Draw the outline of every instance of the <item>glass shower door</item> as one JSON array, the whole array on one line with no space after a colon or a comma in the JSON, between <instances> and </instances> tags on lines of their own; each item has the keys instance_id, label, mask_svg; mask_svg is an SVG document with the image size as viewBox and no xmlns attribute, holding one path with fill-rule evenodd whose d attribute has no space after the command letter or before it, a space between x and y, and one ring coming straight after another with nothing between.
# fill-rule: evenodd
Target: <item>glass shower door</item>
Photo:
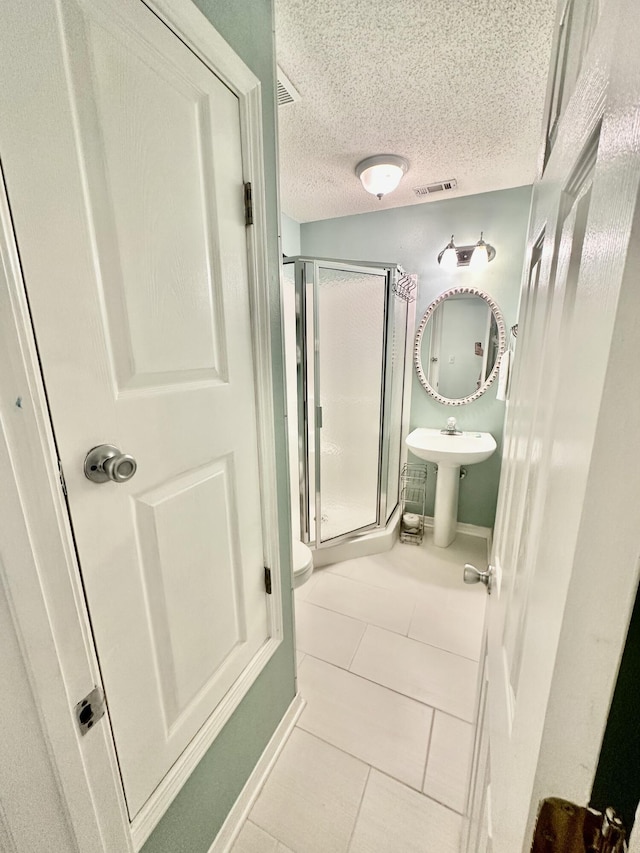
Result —
<instances>
[{"instance_id":1,"label":"glass shower door","mask_svg":"<svg viewBox=\"0 0 640 853\"><path fill-rule=\"evenodd\" d=\"M317 545L378 524L380 520L380 481L382 458L382 428L389 277L387 269L323 262L316 262L314 273L314 361L315 528Z\"/></svg>"}]
</instances>

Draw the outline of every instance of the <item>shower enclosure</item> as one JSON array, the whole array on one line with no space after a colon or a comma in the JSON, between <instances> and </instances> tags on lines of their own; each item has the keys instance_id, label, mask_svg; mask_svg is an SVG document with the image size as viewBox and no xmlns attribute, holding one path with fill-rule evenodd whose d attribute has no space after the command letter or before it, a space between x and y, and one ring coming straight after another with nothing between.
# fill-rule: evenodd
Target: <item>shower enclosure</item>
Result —
<instances>
[{"instance_id":1,"label":"shower enclosure","mask_svg":"<svg viewBox=\"0 0 640 853\"><path fill-rule=\"evenodd\" d=\"M283 260L283 292L291 477L293 533L314 550L316 566L345 556L332 557L331 549L349 542L365 543L393 529L397 516L400 472L409 412L411 349L415 306L395 295L394 285L399 275L398 265L296 257Z\"/></svg>"}]
</instances>

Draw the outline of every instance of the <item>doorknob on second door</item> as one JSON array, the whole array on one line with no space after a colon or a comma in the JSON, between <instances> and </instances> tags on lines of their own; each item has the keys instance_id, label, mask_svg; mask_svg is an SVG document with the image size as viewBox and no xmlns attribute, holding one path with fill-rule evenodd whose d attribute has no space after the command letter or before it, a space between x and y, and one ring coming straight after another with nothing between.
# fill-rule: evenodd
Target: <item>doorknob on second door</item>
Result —
<instances>
[{"instance_id":1,"label":"doorknob on second door","mask_svg":"<svg viewBox=\"0 0 640 853\"><path fill-rule=\"evenodd\" d=\"M481 571L471 564L465 564L463 575L464 582L467 584L475 584L479 582L483 583L487 588L488 595L490 594L493 580L494 570L490 565L486 571Z\"/></svg>"},{"instance_id":2,"label":"doorknob on second door","mask_svg":"<svg viewBox=\"0 0 640 853\"><path fill-rule=\"evenodd\" d=\"M84 467L85 476L90 480L97 483L102 483L110 480L117 483L125 482L132 478L136 472L137 468L136 460L130 455L121 453L119 449L112 445L104 444L91 449L85 458Z\"/></svg>"}]
</instances>

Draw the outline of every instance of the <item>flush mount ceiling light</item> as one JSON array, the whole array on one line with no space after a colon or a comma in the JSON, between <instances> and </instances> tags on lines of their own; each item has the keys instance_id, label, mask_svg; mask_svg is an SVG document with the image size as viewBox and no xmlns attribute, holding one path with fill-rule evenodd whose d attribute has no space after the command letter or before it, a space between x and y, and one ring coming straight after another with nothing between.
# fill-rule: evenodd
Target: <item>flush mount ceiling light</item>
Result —
<instances>
[{"instance_id":1,"label":"flush mount ceiling light","mask_svg":"<svg viewBox=\"0 0 640 853\"><path fill-rule=\"evenodd\" d=\"M357 164L355 174L361 181L365 190L381 199L384 195L396 189L409 167L408 161L404 158L396 155L377 155L366 159Z\"/></svg>"},{"instance_id":2,"label":"flush mount ceiling light","mask_svg":"<svg viewBox=\"0 0 640 853\"><path fill-rule=\"evenodd\" d=\"M495 258L496 254L495 248L489 244L485 243L483 236L483 232L481 232L480 240L474 245L456 246L452 235L450 243L438 254L438 263L444 268L449 269L453 269L460 266L469 266L474 269L480 269L484 267Z\"/></svg>"}]
</instances>

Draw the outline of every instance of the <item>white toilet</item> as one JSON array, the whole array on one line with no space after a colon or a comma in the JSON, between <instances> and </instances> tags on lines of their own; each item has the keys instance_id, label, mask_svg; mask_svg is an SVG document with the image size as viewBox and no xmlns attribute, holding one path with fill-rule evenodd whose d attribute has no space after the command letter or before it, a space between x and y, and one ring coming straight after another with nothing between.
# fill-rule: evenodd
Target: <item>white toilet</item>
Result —
<instances>
[{"instance_id":1,"label":"white toilet","mask_svg":"<svg viewBox=\"0 0 640 853\"><path fill-rule=\"evenodd\" d=\"M293 566L293 587L296 588L302 585L310 578L313 571L313 555L309 547L303 543L294 539L292 544Z\"/></svg>"}]
</instances>

